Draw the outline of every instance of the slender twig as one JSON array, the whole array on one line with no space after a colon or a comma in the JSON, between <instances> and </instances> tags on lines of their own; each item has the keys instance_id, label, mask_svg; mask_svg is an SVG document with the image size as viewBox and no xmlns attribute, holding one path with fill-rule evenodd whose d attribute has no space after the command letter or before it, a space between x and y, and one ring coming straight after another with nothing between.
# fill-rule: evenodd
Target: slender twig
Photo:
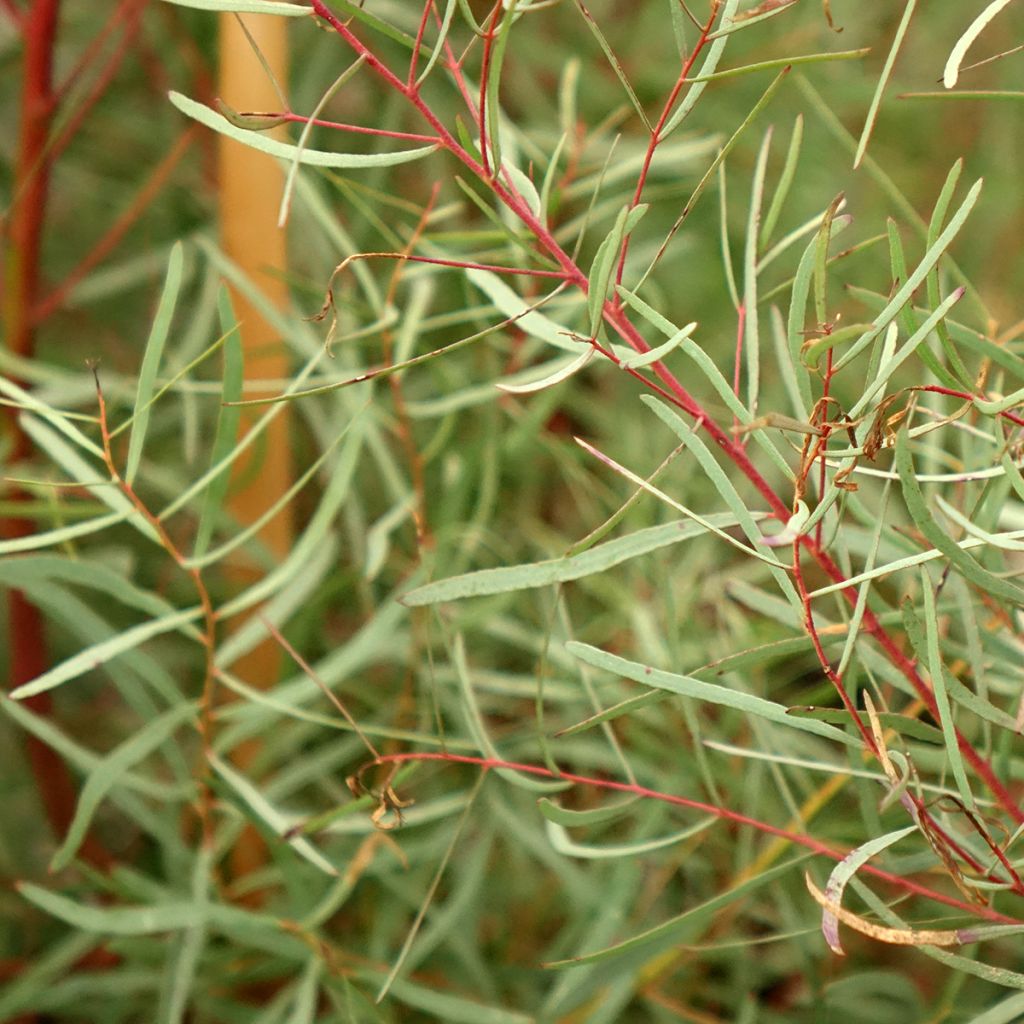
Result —
<instances>
[{"instance_id":1,"label":"slender twig","mask_svg":"<svg viewBox=\"0 0 1024 1024\"><path fill-rule=\"evenodd\" d=\"M643 163L630 205L633 209L640 204L657 148L663 140L662 133L683 88L696 61L705 48L719 10L719 0L713 0L709 17L701 28L701 33L692 50L683 63L680 73L665 102L658 120L651 131ZM621 285L629 246L629 235L623 239L616 272L616 283Z\"/></svg>"},{"instance_id":2,"label":"slender twig","mask_svg":"<svg viewBox=\"0 0 1024 1024\"><path fill-rule=\"evenodd\" d=\"M209 783L210 761L213 743L216 677L215 656L217 615L200 569L189 564L186 557L175 544L160 518L149 509L118 469L113 453L105 400L97 369L93 366L104 462L113 482L157 535L160 545L183 572L189 576L197 593L203 614L204 630L200 638L206 655L200 696L199 729L201 741L202 767L198 773L200 780L200 793L198 809L204 846L212 850L213 838L212 812L213 794Z\"/></svg>"},{"instance_id":3,"label":"slender twig","mask_svg":"<svg viewBox=\"0 0 1024 1024\"><path fill-rule=\"evenodd\" d=\"M839 850L809 835L788 830L726 808L632 783L582 775L557 769L494 758L455 754L441 751L391 753L374 760L368 767L380 764L399 764L417 761L427 761L474 765L485 771L497 768L603 790L628 794L696 811L785 840L836 861L844 859L850 851ZM904 877L886 871L866 863L861 870L902 889L987 920L1016 924L1022 922L987 907L965 902Z\"/></svg>"}]
</instances>

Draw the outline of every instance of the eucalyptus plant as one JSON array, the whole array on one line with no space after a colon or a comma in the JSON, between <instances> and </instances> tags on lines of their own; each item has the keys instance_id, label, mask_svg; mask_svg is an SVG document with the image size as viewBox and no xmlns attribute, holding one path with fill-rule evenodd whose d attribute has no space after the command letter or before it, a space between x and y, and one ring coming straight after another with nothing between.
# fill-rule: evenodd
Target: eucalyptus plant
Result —
<instances>
[{"instance_id":1,"label":"eucalyptus plant","mask_svg":"<svg viewBox=\"0 0 1024 1024\"><path fill-rule=\"evenodd\" d=\"M0 1018L31 1011L89 1020L310 1021L1015 1020L1024 1012L1021 903L1024 544L1024 324L1010 306L1021 263L985 264L1020 209L1019 188L995 141L1024 93L998 87L1015 65L977 56L1012 21L1009 0L974 10L917 11L916 0L882 16L823 0L591 2L169 0L180 8L288 17L301 62L281 110L243 110L172 91L168 100L184 117L281 160L281 222L291 233L295 311L276 311L204 230L174 245L136 376L93 365L0 379L40 457L19 471L25 488L58 485L52 521L1 545L0 582L20 587L66 637L67 656L0 703L9 721L54 748L83 779L73 823L50 857L54 879L21 881L19 913L49 915L48 945L0 998ZM231 469L287 408L295 418L300 474L290 490L244 528L226 511ZM288 380L247 380L228 283L275 323L295 359ZM103 752L20 703L56 688L117 705L117 741ZM288 675L269 691L254 687L232 667L268 637L284 651ZM89 829L128 834L126 854L105 874L77 857ZM300 526L283 561L260 546L259 528L288 505ZM263 837L268 860L246 875L230 869L230 853L247 826ZM85 986L69 966L100 945L113 961ZM229 567L242 550L264 573L240 588ZM982 129L948 114L971 102ZM238 440L240 409L255 410L254 427Z\"/></svg>"}]
</instances>

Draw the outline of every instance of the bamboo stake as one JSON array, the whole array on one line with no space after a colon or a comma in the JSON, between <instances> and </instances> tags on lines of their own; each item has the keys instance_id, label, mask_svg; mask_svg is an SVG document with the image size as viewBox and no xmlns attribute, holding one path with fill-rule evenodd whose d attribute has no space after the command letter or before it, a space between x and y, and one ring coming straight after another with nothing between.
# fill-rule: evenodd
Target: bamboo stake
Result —
<instances>
[{"instance_id":1,"label":"bamboo stake","mask_svg":"<svg viewBox=\"0 0 1024 1024\"><path fill-rule=\"evenodd\" d=\"M219 207L222 247L278 309L287 307L288 291L282 275L287 263L285 232L276 223L283 181L281 167L272 158L221 136L219 140ZM238 110L274 110L283 103L250 41L250 37L282 88L286 88L288 67L286 19L267 16L221 14L219 93L228 104ZM292 477L288 420L283 414L271 425L262 444L236 468L237 487L229 498L229 508L239 523L250 523L288 488ZM249 301L237 291L232 296L240 322L247 380L287 377L288 359L283 341ZM280 648L270 639L236 662L231 670L253 685L265 688L277 681L281 660ZM246 830L232 854L234 876L240 877L263 865L267 856L254 830ZM290 514L284 510L261 531L260 538L277 559L283 557L291 545L292 529ZM256 739L236 749L235 760L244 768L260 753ZM231 571L241 586L259 576L255 566L236 563ZM242 416L243 434L251 422Z\"/></svg>"}]
</instances>

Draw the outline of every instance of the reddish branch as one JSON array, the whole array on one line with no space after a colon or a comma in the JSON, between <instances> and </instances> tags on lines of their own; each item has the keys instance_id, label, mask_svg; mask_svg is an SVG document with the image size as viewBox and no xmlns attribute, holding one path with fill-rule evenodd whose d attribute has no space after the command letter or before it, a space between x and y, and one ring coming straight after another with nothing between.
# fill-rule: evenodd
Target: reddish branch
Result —
<instances>
[{"instance_id":1,"label":"reddish branch","mask_svg":"<svg viewBox=\"0 0 1024 1024\"><path fill-rule=\"evenodd\" d=\"M698 57L706 45L719 10L719 0L713 1L708 19L701 29L701 33L688 58L684 61L679 75L664 105L658 121L652 130L630 208L635 208L640 204L655 153L657 148L663 140L665 126ZM621 284L628 252L629 235L623 241L616 273L616 285ZM616 296L614 303L619 306L619 300Z\"/></svg>"},{"instance_id":2,"label":"reddish branch","mask_svg":"<svg viewBox=\"0 0 1024 1024\"><path fill-rule=\"evenodd\" d=\"M836 861L844 859L850 851L838 850L809 835L791 831L729 809L635 784L582 775L530 764L507 761L500 759L432 751L391 754L376 758L368 767L385 763L398 764L415 761L431 761L475 765L487 771L495 768L511 770L525 774L592 787L608 791L625 793L701 812L710 816L781 838ZM1016 924L1021 922L984 906L964 902L902 876L895 875L868 864L862 870L897 887L976 916L995 921Z\"/></svg>"},{"instance_id":3,"label":"reddish branch","mask_svg":"<svg viewBox=\"0 0 1024 1024\"><path fill-rule=\"evenodd\" d=\"M50 163L46 149L57 101L53 88L53 58L58 26L59 0L36 0L20 18L24 41L19 140L5 249L3 318L7 348L17 357L32 358L36 338L31 313L40 289L40 259L50 180ZM9 687L14 689L48 669L43 615L22 590L10 590L8 600ZM57 836L65 832L74 814L75 788L64 761L44 742L29 735L26 740L29 763L49 823ZM19 423L17 410L8 407L4 413L11 442L9 459L14 464L29 457L32 448ZM0 522L0 535L10 539L33 533L32 521L14 516ZM48 695L41 695L27 703L36 714L48 716L53 709ZM92 840L87 840L81 852L95 863L105 862L104 851ZM28 497L20 491L12 491L9 498L16 502Z\"/></svg>"},{"instance_id":4,"label":"reddish branch","mask_svg":"<svg viewBox=\"0 0 1024 1024\"><path fill-rule=\"evenodd\" d=\"M479 161L452 135L422 97L414 79L400 80L322 0L311 0L314 9L388 87L398 92L414 107L436 134L440 144L491 190L494 194L532 233L541 249L558 263L563 281L587 293L588 277L558 243L550 230L534 213L512 184L501 181L487 163L487 145L483 143L483 162ZM742 442L718 424L664 365L658 362L651 368L664 387L657 389L698 423L765 500L773 516L781 521L789 520L790 508L773 489L751 461ZM911 659L907 657L869 609L863 616L863 630L877 641L897 669L905 676L933 714L938 714L934 695ZM989 762L958 732L957 741L963 755L1005 811L1017 823L1024 823L1024 811L1003 783L996 776ZM668 99L650 141L644 166L633 201L638 203L655 149L689 71L708 40L714 19L707 22ZM649 352L650 347L617 298L604 303L604 323L637 352ZM835 583L846 578L816 537L801 537L800 546ZM463 93L460 68L449 52L448 64ZM471 111L480 128L481 137L485 139L484 110ZM857 601L857 590L850 586L842 592L852 607ZM480 97L482 109L487 75L482 72ZM819 657L827 673L830 666L822 651ZM484 43L495 33L493 18ZM654 386L648 378L642 377L648 386Z\"/></svg>"}]
</instances>

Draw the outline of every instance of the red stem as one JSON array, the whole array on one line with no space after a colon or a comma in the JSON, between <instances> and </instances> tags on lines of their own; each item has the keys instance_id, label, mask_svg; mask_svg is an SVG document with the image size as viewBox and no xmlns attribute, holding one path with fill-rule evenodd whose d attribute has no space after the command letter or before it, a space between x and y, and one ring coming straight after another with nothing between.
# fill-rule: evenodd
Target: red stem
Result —
<instances>
[{"instance_id":1,"label":"red stem","mask_svg":"<svg viewBox=\"0 0 1024 1024\"><path fill-rule=\"evenodd\" d=\"M928 391L962 399L966 401L972 401L976 396L970 393L947 388L939 385L924 385L916 387L916 390ZM1024 419L1007 411L1003 411L1000 415L1019 426L1024 426Z\"/></svg>"},{"instance_id":2,"label":"red stem","mask_svg":"<svg viewBox=\"0 0 1024 1024\"><path fill-rule=\"evenodd\" d=\"M703 27L701 33L690 55L684 62L678 78L665 103L658 121L652 130L644 160L631 203L631 210L640 204L655 152L662 139L661 135L692 68L704 48L718 13L719 3L712 4L710 17ZM621 285L630 240L628 234L623 240L616 273L616 284Z\"/></svg>"},{"instance_id":3,"label":"red stem","mask_svg":"<svg viewBox=\"0 0 1024 1024\"><path fill-rule=\"evenodd\" d=\"M837 850L809 835L794 832L725 808L684 797L655 790L636 784L586 776L525 763L512 762L499 759L432 751L428 752L408 752L384 755L376 759L373 764L431 761L474 765L487 770L497 768L513 770L525 774L594 787L599 789L630 794L697 811L780 838L837 861L846 857L850 851ZM986 907L967 903L905 878L867 864L861 870L901 888L970 914L990 920L1014 924L1023 923Z\"/></svg>"},{"instance_id":4,"label":"red stem","mask_svg":"<svg viewBox=\"0 0 1024 1024\"><path fill-rule=\"evenodd\" d=\"M480 145L484 180L489 181L492 177L489 155L489 141L487 135L487 89L490 72L491 55L495 34L495 27L503 6L497 2L491 12L490 23L484 36L483 51L481 62L478 108ZM497 178L498 168L493 171L493 177Z\"/></svg>"},{"instance_id":5,"label":"red stem","mask_svg":"<svg viewBox=\"0 0 1024 1024\"><path fill-rule=\"evenodd\" d=\"M426 0L421 17L411 57L407 81L407 90L412 91L416 86L416 73L418 61L422 46L427 24L434 6L434 0Z\"/></svg>"},{"instance_id":6,"label":"red stem","mask_svg":"<svg viewBox=\"0 0 1024 1024\"><path fill-rule=\"evenodd\" d=\"M3 313L7 347L16 357L31 358L35 347L35 332L31 316L40 288L40 260L51 167L46 148L56 103L53 87L53 57L56 41L60 0L36 0L21 18L25 38L18 152L5 250L5 291ZM22 590L10 590L8 603L9 683L13 690L48 669L43 615ZM29 763L49 824L57 836L63 836L72 820L76 798L75 787L64 761L46 744L31 735L26 740ZM4 413L11 440L10 463L22 461L32 453L29 439L21 428L16 410L9 408ZM15 538L32 534L33 522L15 516L0 523L0 536ZM108 863L110 857L88 836L81 855L95 864ZM45 717L53 713L49 695L43 694L25 703L31 710ZM18 502L27 496L14 490L11 499Z\"/></svg>"},{"instance_id":7,"label":"red stem","mask_svg":"<svg viewBox=\"0 0 1024 1024\"><path fill-rule=\"evenodd\" d=\"M258 116L264 116L274 118L280 118L283 122L304 124L311 123L317 126L355 133L372 135L378 137L420 142L427 144L439 144L440 140L435 136L382 129L336 122L322 119L310 118L290 112L259 112Z\"/></svg>"}]
</instances>

